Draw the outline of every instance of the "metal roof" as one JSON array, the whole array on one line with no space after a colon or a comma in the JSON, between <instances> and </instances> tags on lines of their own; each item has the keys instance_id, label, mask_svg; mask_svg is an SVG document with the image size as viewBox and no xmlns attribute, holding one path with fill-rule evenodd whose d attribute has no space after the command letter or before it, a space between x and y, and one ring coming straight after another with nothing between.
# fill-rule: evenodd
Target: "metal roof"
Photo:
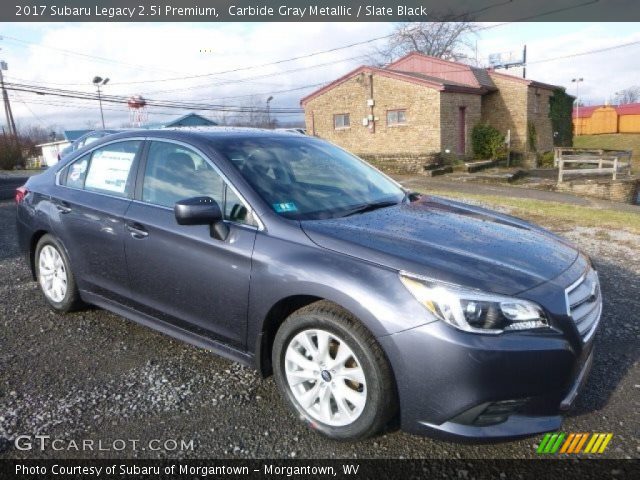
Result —
<instances>
[{"instance_id":1,"label":"metal roof","mask_svg":"<svg viewBox=\"0 0 640 480\"><path fill-rule=\"evenodd\" d=\"M640 115L640 103L634 103L632 104L627 104L615 106L609 105L586 106L582 106L578 108L574 108L573 113L573 118L587 118L591 117L596 110L605 108L609 108L615 110L618 115Z\"/></svg>"},{"instance_id":2,"label":"metal roof","mask_svg":"<svg viewBox=\"0 0 640 480\"><path fill-rule=\"evenodd\" d=\"M363 72L372 73L420 84L427 87L441 91L446 91L470 93L480 95L497 90L496 86L492 77L496 76L536 88L551 89L563 88L529 79L525 79L491 70L429 56L418 52L412 52L382 68L363 65L302 98L300 102L303 105L310 100L318 96Z\"/></svg>"},{"instance_id":3,"label":"metal roof","mask_svg":"<svg viewBox=\"0 0 640 480\"><path fill-rule=\"evenodd\" d=\"M79 130L64 130L63 134L66 140L72 142L76 140L87 133L96 130L94 129L81 129Z\"/></svg>"}]
</instances>

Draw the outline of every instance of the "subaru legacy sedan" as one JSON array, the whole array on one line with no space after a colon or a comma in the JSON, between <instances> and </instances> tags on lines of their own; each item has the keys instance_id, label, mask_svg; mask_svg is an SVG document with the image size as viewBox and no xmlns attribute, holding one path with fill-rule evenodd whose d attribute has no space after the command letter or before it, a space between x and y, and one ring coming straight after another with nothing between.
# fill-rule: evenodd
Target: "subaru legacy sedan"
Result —
<instances>
[{"instance_id":1,"label":"subaru legacy sedan","mask_svg":"<svg viewBox=\"0 0 640 480\"><path fill-rule=\"evenodd\" d=\"M331 144L315 138L263 130L218 128L118 133L82 149L44 173L32 178L16 192L18 233L22 249L47 303L60 314L88 305L98 306L184 341L256 368L264 377L273 374L286 404L311 428L333 439L361 439L395 424L409 432L458 438L497 439L524 436L560 428L562 412L570 407L586 377L592 361L592 343L603 310L597 273L588 257L566 241L541 228L509 216L435 196L412 193L360 159Z\"/></svg>"}]
</instances>

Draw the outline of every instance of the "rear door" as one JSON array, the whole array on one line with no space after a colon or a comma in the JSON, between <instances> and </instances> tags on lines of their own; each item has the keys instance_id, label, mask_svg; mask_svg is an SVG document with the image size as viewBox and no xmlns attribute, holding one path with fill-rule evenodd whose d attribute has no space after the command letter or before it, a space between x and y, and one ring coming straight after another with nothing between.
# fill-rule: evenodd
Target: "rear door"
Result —
<instances>
[{"instance_id":1,"label":"rear door","mask_svg":"<svg viewBox=\"0 0 640 480\"><path fill-rule=\"evenodd\" d=\"M133 195L137 170L143 139L127 139L106 144L87 153L60 171L52 200L56 209L52 219L53 230L65 245L80 288L101 295L122 300L127 297L129 288L124 252L124 216Z\"/></svg>"},{"instance_id":2,"label":"rear door","mask_svg":"<svg viewBox=\"0 0 640 480\"><path fill-rule=\"evenodd\" d=\"M242 346L245 338L252 253L257 230L257 224L246 204L228 183L211 160L188 145L169 141L150 141L146 158L141 165L135 199L127 212L125 220L127 231L125 246L132 296L139 310L197 333L213 337L233 345ZM197 196L208 196L219 202L231 232L224 242L213 238L207 225L184 226L176 223L173 207L178 200Z\"/></svg>"}]
</instances>

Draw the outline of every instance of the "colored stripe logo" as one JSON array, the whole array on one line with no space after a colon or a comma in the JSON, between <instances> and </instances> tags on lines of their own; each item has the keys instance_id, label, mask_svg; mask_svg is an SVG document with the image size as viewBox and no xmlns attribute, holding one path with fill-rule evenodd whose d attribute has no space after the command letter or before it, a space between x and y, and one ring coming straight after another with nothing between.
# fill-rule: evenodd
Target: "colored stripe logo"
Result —
<instances>
[{"instance_id":1,"label":"colored stripe logo","mask_svg":"<svg viewBox=\"0 0 640 480\"><path fill-rule=\"evenodd\" d=\"M557 432L545 434L536 451L537 454L577 454L581 453L588 454L602 454L607 447L613 436L613 433L572 433Z\"/></svg>"}]
</instances>

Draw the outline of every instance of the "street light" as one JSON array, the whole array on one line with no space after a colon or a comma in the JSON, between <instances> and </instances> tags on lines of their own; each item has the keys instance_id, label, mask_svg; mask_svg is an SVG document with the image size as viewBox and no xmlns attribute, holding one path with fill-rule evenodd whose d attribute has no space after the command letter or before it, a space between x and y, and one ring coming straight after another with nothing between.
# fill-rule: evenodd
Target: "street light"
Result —
<instances>
[{"instance_id":1,"label":"street light","mask_svg":"<svg viewBox=\"0 0 640 480\"><path fill-rule=\"evenodd\" d=\"M102 128L105 129L105 125L103 112L101 100L101 92L100 87L105 85L109 82L109 78L107 78L103 79L103 78L99 76L95 76L93 79L92 83L96 86L97 89L100 108L100 111L102 123Z\"/></svg>"},{"instance_id":2,"label":"street light","mask_svg":"<svg viewBox=\"0 0 640 480\"><path fill-rule=\"evenodd\" d=\"M580 104L579 89L579 84L585 80L581 77L579 78L574 78L572 79L572 83L576 83L576 135L579 135L579 129L581 122L579 115Z\"/></svg>"},{"instance_id":3,"label":"street light","mask_svg":"<svg viewBox=\"0 0 640 480\"><path fill-rule=\"evenodd\" d=\"M267 112L268 124L269 128L271 128L270 109L270 103L273 99L273 96L269 96L266 101L266 108Z\"/></svg>"}]
</instances>

